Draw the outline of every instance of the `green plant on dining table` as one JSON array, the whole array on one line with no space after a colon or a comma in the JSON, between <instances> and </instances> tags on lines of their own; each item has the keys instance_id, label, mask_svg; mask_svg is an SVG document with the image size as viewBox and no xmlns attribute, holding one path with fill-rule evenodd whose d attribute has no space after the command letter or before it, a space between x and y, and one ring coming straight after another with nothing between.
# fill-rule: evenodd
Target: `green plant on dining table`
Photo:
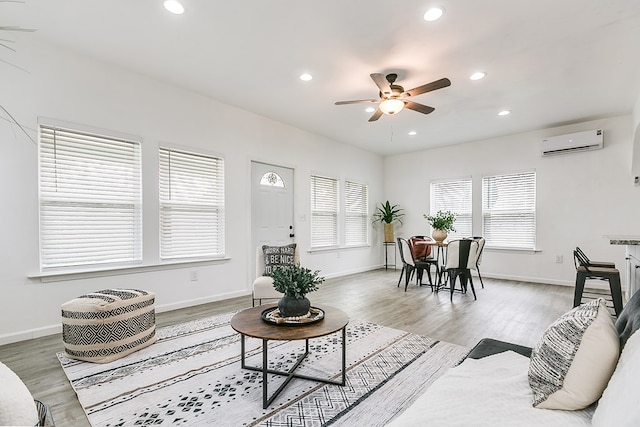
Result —
<instances>
[{"instance_id":1,"label":"green plant on dining table","mask_svg":"<svg viewBox=\"0 0 640 427\"><path fill-rule=\"evenodd\" d=\"M443 211L439 210L435 215L423 215L424 217L429 223L434 230L441 230L447 232L452 231L456 231L453 225L456 219L456 217L454 213L450 211Z\"/></svg>"}]
</instances>

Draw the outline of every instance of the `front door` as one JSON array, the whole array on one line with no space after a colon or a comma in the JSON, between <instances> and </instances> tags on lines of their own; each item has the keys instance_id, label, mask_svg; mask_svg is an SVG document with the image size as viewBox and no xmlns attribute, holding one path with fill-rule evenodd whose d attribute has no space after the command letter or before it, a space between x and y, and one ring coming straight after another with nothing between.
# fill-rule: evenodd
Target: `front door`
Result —
<instances>
[{"instance_id":1,"label":"front door","mask_svg":"<svg viewBox=\"0 0 640 427\"><path fill-rule=\"evenodd\" d=\"M255 248L259 245L284 245L294 242L293 215L293 169L256 162L252 162L251 174L252 178L252 196L251 200L252 218L252 234L251 269L253 278L255 270Z\"/></svg>"}]
</instances>

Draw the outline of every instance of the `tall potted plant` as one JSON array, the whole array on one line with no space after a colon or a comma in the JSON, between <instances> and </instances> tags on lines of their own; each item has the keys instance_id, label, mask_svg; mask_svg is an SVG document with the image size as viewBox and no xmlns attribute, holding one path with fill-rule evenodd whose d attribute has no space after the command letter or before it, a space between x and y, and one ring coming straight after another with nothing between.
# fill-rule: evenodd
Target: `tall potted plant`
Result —
<instances>
[{"instance_id":1,"label":"tall potted plant","mask_svg":"<svg viewBox=\"0 0 640 427\"><path fill-rule=\"evenodd\" d=\"M433 230L432 232L432 236L437 242L441 242L446 239L447 233L451 231L455 231L453 225L456 219L455 214L450 211L443 211L439 210L435 215L423 215L424 217L431 226Z\"/></svg>"},{"instance_id":2,"label":"tall potted plant","mask_svg":"<svg viewBox=\"0 0 640 427\"><path fill-rule=\"evenodd\" d=\"M391 205L388 200L384 203L380 203L373 216L373 223L382 223L384 227L384 243L390 243L394 242L394 230L393 226L394 222L398 222L402 225L402 219L404 215L403 209L400 208L399 205Z\"/></svg>"},{"instance_id":3,"label":"tall potted plant","mask_svg":"<svg viewBox=\"0 0 640 427\"><path fill-rule=\"evenodd\" d=\"M298 317L308 315L310 307L310 302L306 295L308 293L317 290L319 285L326 279L319 276L319 271L312 271L296 264L296 265L285 267L276 267L271 274L274 284L274 288L285 295L278 301L278 307L280 314L284 317Z\"/></svg>"}]
</instances>

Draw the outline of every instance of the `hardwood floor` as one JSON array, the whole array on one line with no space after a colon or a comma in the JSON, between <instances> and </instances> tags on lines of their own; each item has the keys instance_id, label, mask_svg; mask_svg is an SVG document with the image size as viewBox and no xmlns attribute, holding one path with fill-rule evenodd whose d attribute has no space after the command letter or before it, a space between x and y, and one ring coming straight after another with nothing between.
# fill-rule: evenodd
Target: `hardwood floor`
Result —
<instances>
[{"instance_id":1,"label":"hardwood floor","mask_svg":"<svg viewBox=\"0 0 640 427\"><path fill-rule=\"evenodd\" d=\"M470 347L483 337L491 337L532 347L548 325L573 306L573 288L560 286L498 280L484 279L485 289L480 288L479 280L474 281L478 300L474 301L472 294L455 293L451 304L449 291L433 293L428 286L418 287L411 283L406 293L403 285L396 287L401 270L378 270L329 280L322 284L320 290L309 296L313 304L326 304L340 308L352 317ZM34 397L50 405L57 426L89 426L87 419L54 353L64 351L60 334L42 338L0 346L0 360L15 371L23 380ZM160 327L252 306L248 296L157 314L157 326Z\"/></svg>"}]
</instances>

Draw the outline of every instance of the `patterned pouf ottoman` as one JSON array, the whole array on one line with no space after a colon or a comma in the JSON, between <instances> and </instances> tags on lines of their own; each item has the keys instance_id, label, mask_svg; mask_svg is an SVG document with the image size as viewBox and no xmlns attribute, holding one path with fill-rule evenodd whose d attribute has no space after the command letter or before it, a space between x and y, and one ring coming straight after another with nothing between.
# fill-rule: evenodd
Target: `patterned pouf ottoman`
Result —
<instances>
[{"instance_id":1,"label":"patterned pouf ottoman","mask_svg":"<svg viewBox=\"0 0 640 427\"><path fill-rule=\"evenodd\" d=\"M155 296L153 292L129 289L108 289L87 294L62 304L63 340L67 356L71 358L98 363L107 363L143 348L155 342Z\"/></svg>"}]
</instances>

